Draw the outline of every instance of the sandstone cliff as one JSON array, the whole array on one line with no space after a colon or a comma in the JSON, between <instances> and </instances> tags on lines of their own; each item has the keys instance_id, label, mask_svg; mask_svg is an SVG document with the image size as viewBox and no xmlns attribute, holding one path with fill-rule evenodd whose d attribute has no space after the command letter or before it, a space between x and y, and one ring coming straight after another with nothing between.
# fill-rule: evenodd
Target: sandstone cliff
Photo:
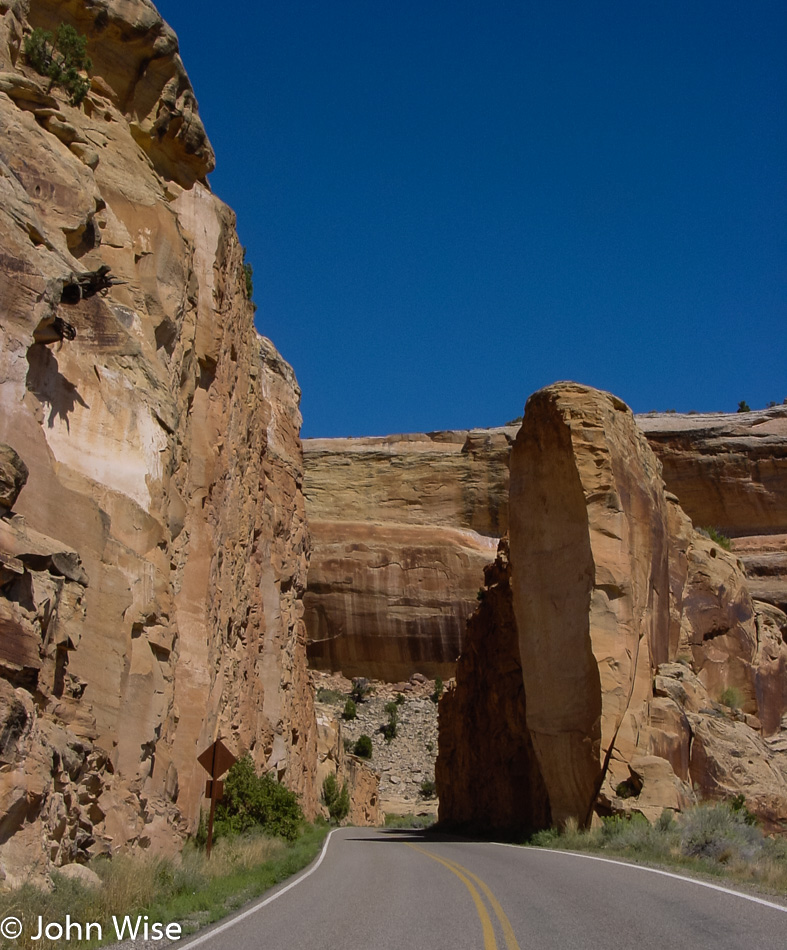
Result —
<instances>
[{"instance_id":1,"label":"sandstone cliff","mask_svg":"<svg viewBox=\"0 0 787 950\"><path fill-rule=\"evenodd\" d=\"M441 701L438 773L442 820L451 823L518 830L573 818L586 824L594 813L636 809L653 818L665 807L681 808L699 792L711 797L743 792L750 807L773 827L787 822L787 761L784 756L787 701L787 617L774 607L753 602L738 560L695 530L661 479L661 467L625 405L614 397L573 384L558 384L531 396L512 454L510 496L510 569L503 551L470 628L468 647L458 666L456 687ZM494 802L479 780L492 767L503 788Z\"/></svg>"},{"instance_id":2,"label":"sandstone cliff","mask_svg":"<svg viewBox=\"0 0 787 950\"><path fill-rule=\"evenodd\" d=\"M697 526L716 528L733 540L733 549L744 564L752 594L787 611L787 407L779 406L768 410L733 414L640 416L637 421L662 463L665 482Z\"/></svg>"},{"instance_id":3,"label":"sandstone cliff","mask_svg":"<svg viewBox=\"0 0 787 950\"><path fill-rule=\"evenodd\" d=\"M378 438L305 440L305 491L314 547L307 594L305 598L310 660L317 667L396 681L417 670L447 678L464 643L466 620L475 608L485 565L491 560L496 540L508 530L509 455L518 427L509 426L498 429L411 434ZM733 538L733 547L745 566L754 596L783 608L787 608L787 406L741 414L638 416L636 420L662 463L665 483L698 527L716 528Z\"/></svg>"},{"instance_id":4,"label":"sandstone cliff","mask_svg":"<svg viewBox=\"0 0 787 950\"><path fill-rule=\"evenodd\" d=\"M305 602L310 662L316 667L393 681L406 679L414 672L449 677L463 642L465 624L475 605L485 565L492 559L498 537L507 520L508 439L502 429L362 439L304 441L307 514L314 546Z\"/></svg>"},{"instance_id":5,"label":"sandstone cliff","mask_svg":"<svg viewBox=\"0 0 787 950\"><path fill-rule=\"evenodd\" d=\"M309 545L304 513L298 387L291 369L254 329L233 213L212 195L205 182L214 160L173 35L148 0L0 0L0 381L0 441L11 446L30 473L24 488L3 493L0 523L0 860L7 879L123 846L173 847L196 824L205 778L195 756L219 734L239 753L251 749L256 761L300 794L307 813L316 813L316 725L307 674L302 601ZM55 27L63 20L86 34L94 65L90 92L79 109L27 67L20 45L31 26ZM5 468L21 470L9 453Z\"/></svg>"}]
</instances>

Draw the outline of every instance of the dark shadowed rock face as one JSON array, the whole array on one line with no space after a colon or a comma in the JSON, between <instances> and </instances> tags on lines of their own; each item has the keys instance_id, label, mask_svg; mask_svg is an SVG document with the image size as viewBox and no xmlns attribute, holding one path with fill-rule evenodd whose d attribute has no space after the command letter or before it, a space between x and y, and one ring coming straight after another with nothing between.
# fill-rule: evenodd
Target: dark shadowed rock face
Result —
<instances>
[{"instance_id":1,"label":"dark shadowed rock face","mask_svg":"<svg viewBox=\"0 0 787 950\"><path fill-rule=\"evenodd\" d=\"M513 613L507 540L502 540L494 563L487 567L481 603L469 621L465 648L457 664L456 684L451 686L439 702L439 752L435 772L440 802L439 820L446 825L474 832L501 831L520 836L550 825L551 819L548 796L527 725L526 707L517 629Z\"/></svg>"},{"instance_id":2,"label":"dark shadowed rock face","mask_svg":"<svg viewBox=\"0 0 787 950\"><path fill-rule=\"evenodd\" d=\"M10 509L14 504L26 482L29 475L29 470L17 453L8 445L0 444L0 506Z\"/></svg>"}]
</instances>

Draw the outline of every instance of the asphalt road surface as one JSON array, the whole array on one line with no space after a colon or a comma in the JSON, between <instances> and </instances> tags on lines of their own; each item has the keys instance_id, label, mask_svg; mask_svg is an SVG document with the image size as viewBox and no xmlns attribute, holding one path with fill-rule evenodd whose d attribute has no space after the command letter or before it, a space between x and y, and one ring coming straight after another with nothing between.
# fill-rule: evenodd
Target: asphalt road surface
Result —
<instances>
[{"instance_id":1,"label":"asphalt road surface","mask_svg":"<svg viewBox=\"0 0 787 950\"><path fill-rule=\"evenodd\" d=\"M410 832L348 828L333 832L321 863L299 882L289 883L210 930L184 941L179 947L206 950L507 950L712 950L787 950L787 906L764 897L761 902L727 891L625 865L541 849L520 848Z\"/></svg>"}]
</instances>

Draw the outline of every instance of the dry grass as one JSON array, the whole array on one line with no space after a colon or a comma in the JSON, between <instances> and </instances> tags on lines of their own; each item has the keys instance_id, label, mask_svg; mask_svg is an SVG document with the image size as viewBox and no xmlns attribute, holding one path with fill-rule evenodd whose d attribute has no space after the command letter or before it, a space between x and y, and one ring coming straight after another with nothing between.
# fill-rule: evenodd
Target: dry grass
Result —
<instances>
[{"instance_id":1,"label":"dry grass","mask_svg":"<svg viewBox=\"0 0 787 950\"><path fill-rule=\"evenodd\" d=\"M567 822L562 832L554 829L536 834L531 840L531 844L568 850L606 853L640 863L677 868L756 887L772 894L787 895L787 839L765 836L745 810L721 803L699 805L676 817L668 810L652 825L640 816L604 819L601 827L586 831L579 830L576 822Z\"/></svg>"},{"instance_id":2,"label":"dry grass","mask_svg":"<svg viewBox=\"0 0 787 950\"><path fill-rule=\"evenodd\" d=\"M15 891L0 895L0 918L15 916L24 923L23 935L12 945L23 950L53 950L62 946L66 940L33 940L40 915L45 925L53 921L64 923L68 914L75 923L100 922L104 944L115 940L112 916L147 914L150 921L182 923L184 934L222 917L305 866L316 854L327 832L327 827L307 827L294 844L256 834L220 839L214 847L211 859L207 860L204 852L189 843L181 854L172 859L139 854L118 855L111 860L101 859L92 862L91 867L102 879L100 888L90 888L55 873L52 888L46 891L28 884ZM69 947L84 948L99 943L72 939L67 942Z\"/></svg>"}]
</instances>

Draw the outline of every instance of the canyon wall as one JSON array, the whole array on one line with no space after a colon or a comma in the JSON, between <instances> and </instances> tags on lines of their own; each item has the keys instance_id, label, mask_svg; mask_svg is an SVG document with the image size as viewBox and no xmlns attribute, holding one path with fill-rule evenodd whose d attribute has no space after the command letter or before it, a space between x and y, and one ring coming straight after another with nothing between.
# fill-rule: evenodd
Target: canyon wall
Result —
<instances>
[{"instance_id":1,"label":"canyon wall","mask_svg":"<svg viewBox=\"0 0 787 950\"><path fill-rule=\"evenodd\" d=\"M205 184L214 160L172 32L147 0L0 0L0 444L4 486L0 524L0 872L11 884L32 873L128 845L172 850L196 825L206 777L195 758L217 735L298 792L308 815L316 814L317 731L307 670L303 603L309 547L302 491L299 390L292 370L254 327L233 214ZM90 90L79 108L27 66L21 45L31 27L55 28L62 21L86 34L93 65Z\"/></svg>"},{"instance_id":2,"label":"canyon wall","mask_svg":"<svg viewBox=\"0 0 787 950\"><path fill-rule=\"evenodd\" d=\"M314 546L305 603L310 663L317 668L342 671L347 676L363 675L391 681L406 680L414 672L449 678L463 642L465 624L475 605L485 566L493 558L498 536L506 522L509 440L503 429L357 439L304 440L306 510Z\"/></svg>"},{"instance_id":3,"label":"canyon wall","mask_svg":"<svg viewBox=\"0 0 787 950\"><path fill-rule=\"evenodd\" d=\"M519 831L574 819L584 826L597 814L636 810L653 819L666 807L680 809L700 795L718 798L743 792L750 808L772 828L787 828L787 618L779 609L752 599L741 564L715 541L696 531L661 478L661 466L627 407L615 397L573 384L557 384L531 396L512 452L509 513L510 555L503 545L468 630L468 644L458 664L456 684L440 703L440 753L437 770L441 821L466 827ZM478 779L493 768L501 786L493 801Z\"/></svg>"},{"instance_id":4,"label":"canyon wall","mask_svg":"<svg viewBox=\"0 0 787 950\"><path fill-rule=\"evenodd\" d=\"M732 540L732 549L744 564L753 595L787 611L787 405L767 410L732 414L680 415L669 414L638 416L637 421L662 463L664 480L697 527L716 528Z\"/></svg>"},{"instance_id":5,"label":"canyon wall","mask_svg":"<svg viewBox=\"0 0 787 950\"><path fill-rule=\"evenodd\" d=\"M416 670L448 678L465 641L465 623L475 608L485 566L493 559L495 543L508 529L509 455L519 426L494 429L440 432L374 438L305 440L305 491L314 545L305 604L311 663L320 668L396 681ZM757 598L787 609L787 406L738 414L651 414L635 418L662 463L665 483L698 527L717 529L729 537L748 574L750 589Z\"/></svg>"}]
</instances>

